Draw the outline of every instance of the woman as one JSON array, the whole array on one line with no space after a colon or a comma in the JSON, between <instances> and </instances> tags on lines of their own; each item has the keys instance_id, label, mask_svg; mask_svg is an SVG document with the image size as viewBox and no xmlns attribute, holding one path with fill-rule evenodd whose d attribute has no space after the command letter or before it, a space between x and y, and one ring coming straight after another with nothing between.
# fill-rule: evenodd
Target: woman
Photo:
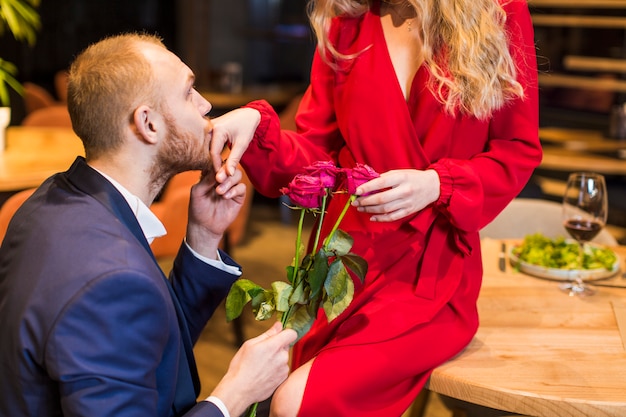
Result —
<instances>
[{"instance_id":1,"label":"woman","mask_svg":"<svg viewBox=\"0 0 626 417\"><path fill-rule=\"evenodd\" d=\"M538 126L537 78L532 24L525 0L312 0L310 17L319 42L312 68L310 86L302 99L296 119L298 132L281 131L277 115L265 101L253 102L216 120L211 153L218 165L220 148L228 141L232 147L230 157L218 173L218 180L233 170L239 159L259 192L272 197L311 162L332 160L345 167L364 162L382 175L358 188L359 197L341 225L355 240L353 251L368 260L369 269L364 285L355 280L357 294L347 311L329 324L322 311L310 332L294 348L291 376L275 394L271 412L277 416L400 416L409 406L434 368L460 352L471 340L478 326L476 303L482 276L479 230L489 222L520 192L541 160ZM327 224L331 225L346 201L336 197L330 204Z\"/></svg>"}]
</instances>

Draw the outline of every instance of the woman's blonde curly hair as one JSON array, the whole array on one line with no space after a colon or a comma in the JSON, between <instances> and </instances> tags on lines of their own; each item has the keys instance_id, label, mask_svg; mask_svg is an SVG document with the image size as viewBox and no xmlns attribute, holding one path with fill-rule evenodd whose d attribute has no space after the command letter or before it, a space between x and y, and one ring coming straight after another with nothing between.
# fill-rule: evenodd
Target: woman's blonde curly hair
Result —
<instances>
[{"instance_id":1,"label":"woman's blonde curly hair","mask_svg":"<svg viewBox=\"0 0 626 417\"><path fill-rule=\"evenodd\" d=\"M523 86L516 80L517 70L511 56L505 27L506 15L498 0L405 0L413 6L417 14L415 26L421 28L420 34L422 38L424 63L434 78L430 86L431 91L441 102L449 114L464 113L484 120L510 100L524 96ZM327 57L328 53L336 59L350 59L354 57L342 54L330 43L329 34L332 18L339 16L358 17L366 12L375 0L310 0L308 7L311 24L317 36L318 47L322 57Z\"/></svg>"}]
</instances>

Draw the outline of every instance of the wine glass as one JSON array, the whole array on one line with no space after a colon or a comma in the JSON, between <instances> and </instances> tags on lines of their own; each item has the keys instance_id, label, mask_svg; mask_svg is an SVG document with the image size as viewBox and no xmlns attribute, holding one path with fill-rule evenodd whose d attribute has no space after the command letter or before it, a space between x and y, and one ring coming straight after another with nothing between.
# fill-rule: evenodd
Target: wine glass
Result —
<instances>
[{"instance_id":1,"label":"wine glass","mask_svg":"<svg viewBox=\"0 0 626 417\"><path fill-rule=\"evenodd\" d=\"M562 284L560 288L571 296L578 295L591 295L595 293L594 289L584 283L581 274L583 269L584 247L585 243L591 240L599 233L606 223L608 211L608 202L606 185L604 177L599 174L587 172L577 172L569 175L563 200L563 216L564 226L568 233L579 243L579 267L576 275L571 277L571 282Z\"/></svg>"}]
</instances>

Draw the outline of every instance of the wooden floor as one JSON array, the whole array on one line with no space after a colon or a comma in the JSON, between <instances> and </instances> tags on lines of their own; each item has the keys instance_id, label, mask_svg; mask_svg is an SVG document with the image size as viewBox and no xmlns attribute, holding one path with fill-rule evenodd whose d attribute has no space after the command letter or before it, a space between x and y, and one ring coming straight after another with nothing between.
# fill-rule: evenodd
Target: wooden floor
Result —
<instances>
[{"instance_id":1,"label":"wooden floor","mask_svg":"<svg viewBox=\"0 0 626 417\"><path fill-rule=\"evenodd\" d=\"M254 204L252 210L251 217L245 241L232 250L233 257L242 265L245 277L263 286L268 286L271 281L286 280L285 268L292 260L295 242L296 228L294 224L283 216L283 221L281 221L281 213L277 205L265 204ZM236 351L235 344L235 335L232 324L226 322L224 308L218 309L206 328L194 349L202 386L200 398L206 397L224 374L232 357ZM248 309L243 315L244 331L246 338L254 337L268 328L274 321L259 322L252 319L252 314ZM449 417L453 415L443 405L435 395L431 395L423 417ZM169 268L168 260L163 260L162 264L165 270Z\"/></svg>"}]
</instances>

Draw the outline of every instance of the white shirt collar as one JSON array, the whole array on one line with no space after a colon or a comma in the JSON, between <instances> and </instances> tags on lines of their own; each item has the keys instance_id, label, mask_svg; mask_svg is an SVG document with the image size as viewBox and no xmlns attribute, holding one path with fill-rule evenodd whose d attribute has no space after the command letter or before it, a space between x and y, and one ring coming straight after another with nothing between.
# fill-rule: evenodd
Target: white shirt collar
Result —
<instances>
[{"instance_id":1,"label":"white shirt collar","mask_svg":"<svg viewBox=\"0 0 626 417\"><path fill-rule=\"evenodd\" d=\"M96 169L96 171L106 178L124 197L135 215L140 226L149 244L156 238L166 235L167 231L162 223L143 201L129 191L119 183L106 174Z\"/></svg>"}]
</instances>

